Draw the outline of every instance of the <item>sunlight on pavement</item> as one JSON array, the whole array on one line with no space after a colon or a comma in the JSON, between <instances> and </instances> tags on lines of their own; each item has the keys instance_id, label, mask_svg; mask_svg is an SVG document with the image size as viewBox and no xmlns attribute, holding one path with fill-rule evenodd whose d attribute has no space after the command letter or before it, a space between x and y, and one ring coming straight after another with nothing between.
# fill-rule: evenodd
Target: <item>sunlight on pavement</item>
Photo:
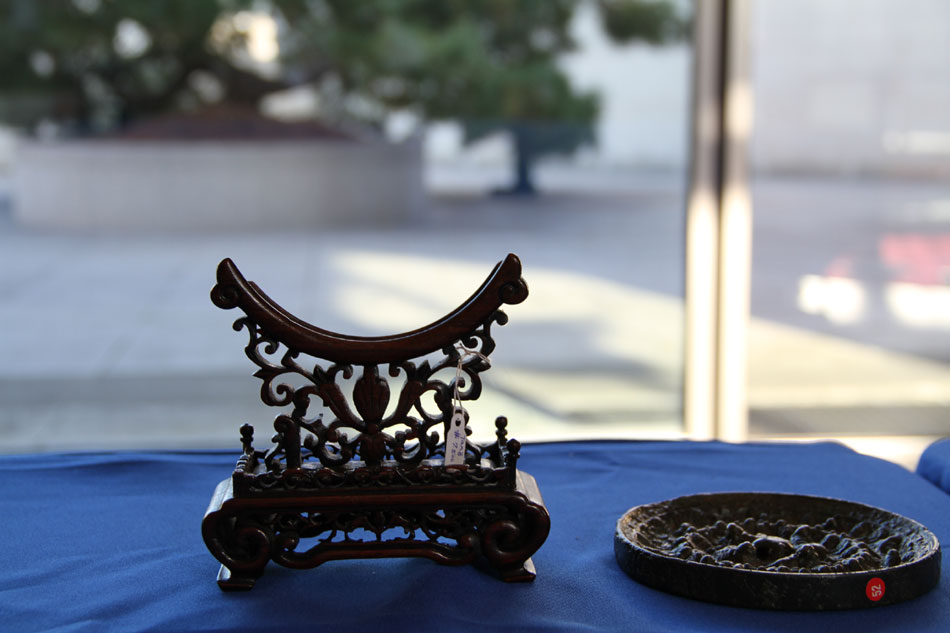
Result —
<instances>
[{"instance_id":1,"label":"sunlight on pavement","mask_svg":"<svg viewBox=\"0 0 950 633\"><path fill-rule=\"evenodd\" d=\"M564 365L583 365L586 361L635 363L659 372L673 383L678 384L682 351L682 301L600 278L575 272L532 267L524 272L530 290L529 299L521 305L504 307L512 320L505 328L517 330L519 336L531 336L531 327L557 325L583 333L585 340L534 340L519 358L518 364L548 363L553 351ZM476 289L485 276L485 265L444 259L348 251L334 258L341 279L335 300L339 310L352 320L379 334L389 334L422 326L454 309L468 296L460 293L459 288ZM505 334L508 339L499 348L517 343L514 336Z\"/></svg>"},{"instance_id":2,"label":"sunlight on pavement","mask_svg":"<svg viewBox=\"0 0 950 633\"><path fill-rule=\"evenodd\" d=\"M532 439L579 434L648 437L681 435L682 305L680 300L578 272L532 267L525 271L531 293L525 304L504 307L512 321L496 331L496 369L486 376L485 402L503 404L485 415L508 414L529 426ZM937 362L755 318L750 323L750 363L749 406L754 409L826 407L947 405L950 401L950 368ZM395 255L349 250L332 259L341 279L334 302L347 317L377 335L418 328L453 309L468 296L447 289L475 289L484 277L484 265L445 258Z\"/></svg>"},{"instance_id":3,"label":"sunlight on pavement","mask_svg":"<svg viewBox=\"0 0 950 633\"><path fill-rule=\"evenodd\" d=\"M675 436L681 433L681 420L682 302L590 275L533 267L524 272L531 292L525 304L503 307L512 319L506 327L492 329L499 347L493 356L497 368L485 377L490 386L481 400L507 398L505 414L520 410L517 429L535 440L596 435ZM334 303L345 316L376 334L388 334L415 329L449 312L466 298L445 289L476 288L484 276L484 265L443 259L349 251L334 259L341 280ZM480 400L472 411L485 408Z\"/></svg>"},{"instance_id":4,"label":"sunlight on pavement","mask_svg":"<svg viewBox=\"0 0 950 633\"><path fill-rule=\"evenodd\" d=\"M757 368L749 377L749 404L751 408L826 407L941 404L950 404L950 368L940 363L876 347L753 318L750 328L750 366Z\"/></svg>"}]
</instances>

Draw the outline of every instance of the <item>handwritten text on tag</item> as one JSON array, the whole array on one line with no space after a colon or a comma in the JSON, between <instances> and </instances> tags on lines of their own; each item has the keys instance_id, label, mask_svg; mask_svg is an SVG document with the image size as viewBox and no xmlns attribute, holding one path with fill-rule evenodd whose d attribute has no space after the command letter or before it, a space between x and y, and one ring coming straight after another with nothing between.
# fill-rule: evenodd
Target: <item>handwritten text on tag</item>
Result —
<instances>
[{"instance_id":1,"label":"handwritten text on tag","mask_svg":"<svg viewBox=\"0 0 950 633\"><path fill-rule=\"evenodd\" d=\"M457 407L451 420L447 434L445 446L446 448L445 465L463 465L465 461L466 438L465 429L465 422L463 410Z\"/></svg>"}]
</instances>

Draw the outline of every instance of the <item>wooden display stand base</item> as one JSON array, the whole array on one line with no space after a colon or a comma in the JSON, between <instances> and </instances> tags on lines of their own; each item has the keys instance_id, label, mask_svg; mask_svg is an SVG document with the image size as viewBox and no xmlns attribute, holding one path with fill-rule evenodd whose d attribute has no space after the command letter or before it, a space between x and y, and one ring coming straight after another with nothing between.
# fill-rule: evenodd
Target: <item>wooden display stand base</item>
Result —
<instances>
[{"instance_id":1,"label":"wooden display stand base","mask_svg":"<svg viewBox=\"0 0 950 633\"><path fill-rule=\"evenodd\" d=\"M528 295L517 256L509 255L469 300L441 320L412 332L377 338L347 336L321 330L289 314L243 277L230 259L220 263L212 301L223 309L238 307L247 315L235 321L235 330L248 329L247 356L260 368L254 375L262 379L261 399L270 406L293 406L291 412L276 416L274 446L266 452L253 449L253 427L241 427L243 452L231 477L218 484L202 524L202 535L211 553L222 563L217 583L224 590L251 589L270 560L290 568L311 568L333 559L422 556L450 566L484 560L506 581L530 581L536 576L530 557L547 538L551 522L534 478L516 468L521 443L507 437L506 418L496 419L496 441L482 446L469 441L468 414L458 405L481 395L480 373L489 368L488 357L495 347L489 328L508 321L500 305L521 303ZM379 374L382 365L400 389L394 409L389 415L390 383ZM440 442L440 430L446 439L453 433L453 459L446 465L446 442Z\"/></svg>"}]
</instances>

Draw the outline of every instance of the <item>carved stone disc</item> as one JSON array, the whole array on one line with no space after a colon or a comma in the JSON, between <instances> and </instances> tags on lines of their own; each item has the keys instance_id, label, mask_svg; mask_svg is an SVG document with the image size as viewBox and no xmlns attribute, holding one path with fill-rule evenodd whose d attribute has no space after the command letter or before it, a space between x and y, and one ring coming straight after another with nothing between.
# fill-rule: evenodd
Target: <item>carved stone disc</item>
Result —
<instances>
[{"instance_id":1,"label":"carved stone disc","mask_svg":"<svg viewBox=\"0 0 950 633\"><path fill-rule=\"evenodd\" d=\"M700 600L742 607L784 610L821 610L865 608L905 601L932 590L939 580L941 553L937 537L919 522L878 508L830 498L770 493L718 493L687 496L633 508L619 519L615 536L615 555L620 566L637 581L660 590Z\"/></svg>"}]
</instances>

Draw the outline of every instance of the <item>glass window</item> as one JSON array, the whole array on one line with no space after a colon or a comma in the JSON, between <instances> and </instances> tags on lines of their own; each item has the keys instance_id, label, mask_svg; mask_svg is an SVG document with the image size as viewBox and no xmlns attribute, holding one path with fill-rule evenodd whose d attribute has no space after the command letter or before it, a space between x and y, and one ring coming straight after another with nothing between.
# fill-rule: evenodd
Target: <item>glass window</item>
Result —
<instances>
[{"instance_id":1,"label":"glass window","mask_svg":"<svg viewBox=\"0 0 950 633\"><path fill-rule=\"evenodd\" d=\"M322 328L360 335L390 334L427 324L462 303L509 251L520 255L531 294L524 304L509 307L482 398L470 407L476 434L490 435L495 415L508 415L512 435L523 440L603 436L670 437L681 433L684 196L690 68L688 3L583 2L445 3L236 2L225 12L214 2L179 2L161 15L142 5L76 1L51 4L12 2L3 32L10 52L0 66L0 114L7 127L0 148L0 289L0 347L0 451L20 451L126 447L237 446L239 425L250 421L263 436L277 411L260 404L254 368L242 352L247 337L230 329L237 314L216 309L208 299L217 262L228 256L285 309Z\"/></svg>"},{"instance_id":2,"label":"glass window","mask_svg":"<svg viewBox=\"0 0 950 633\"><path fill-rule=\"evenodd\" d=\"M757 113L753 148L755 212L750 339L750 431L753 437L843 437L868 450L882 448L908 463L932 437L947 434L946 407L950 399L950 211L950 19L950 5L926 0L904 3L822 2L756 2L753 13L753 80ZM887 436L905 436L902 444Z\"/></svg>"}]
</instances>

